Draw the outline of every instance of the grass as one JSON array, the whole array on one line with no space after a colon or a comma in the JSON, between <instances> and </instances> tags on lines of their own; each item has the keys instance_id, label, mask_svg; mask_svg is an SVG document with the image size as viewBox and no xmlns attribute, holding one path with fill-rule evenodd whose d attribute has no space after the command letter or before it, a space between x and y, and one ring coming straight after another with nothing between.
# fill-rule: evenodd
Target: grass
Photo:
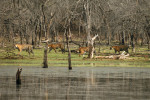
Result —
<instances>
[{"instance_id":1,"label":"grass","mask_svg":"<svg viewBox=\"0 0 150 100\"><path fill-rule=\"evenodd\" d=\"M72 53L71 58L72 56L72 66L75 67L83 67L89 66L93 67L97 66L99 67L103 66L110 67L110 66L117 67L150 67L150 54L147 50L145 46L141 47L137 47L136 52L137 53L132 53L132 51L131 49L129 50L130 54L130 58L132 58L131 60L127 59L123 60L103 59L84 59L83 57L79 57L78 54L76 54ZM34 49L34 56L30 55L30 57L27 52L24 51L20 53L24 57L22 58L16 55L16 58L10 59L5 59L6 55L3 49L0 49L2 51L3 51L0 55L0 66L42 66L43 58L44 49ZM55 53L53 49L49 54L48 52L48 66L68 66L68 61L67 59L68 53L63 54L60 52ZM100 55L113 55L114 53L114 51L113 50L109 50L109 46L102 46ZM13 52L16 54L19 52L16 50Z\"/></svg>"}]
</instances>

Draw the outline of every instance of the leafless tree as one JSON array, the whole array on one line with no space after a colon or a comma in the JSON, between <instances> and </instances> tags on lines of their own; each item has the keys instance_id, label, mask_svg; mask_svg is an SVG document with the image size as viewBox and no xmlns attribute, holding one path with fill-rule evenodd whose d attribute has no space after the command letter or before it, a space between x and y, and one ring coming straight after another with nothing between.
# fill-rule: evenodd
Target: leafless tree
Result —
<instances>
[{"instance_id":1,"label":"leafless tree","mask_svg":"<svg viewBox=\"0 0 150 100\"><path fill-rule=\"evenodd\" d=\"M113 40L116 43L132 45L134 50L135 45L140 41L142 45L149 43L148 31L146 31L149 24L150 8L150 4L149 0L2 0L0 4L0 40L1 44L15 43L18 42L23 43L34 44L35 47L40 44L42 39L46 37L49 41L57 41L58 36L63 35L65 28L65 24L66 20L70 19L70 31L69 35L74 34L75 36L79 36L80 40L82 40L82 36L87 36L87 44L95 34L98 34L102 42L104 40L106 44L111 45ZM43 22L43 15L42 10L43 8L45 18L45 22ZM16 38L20 38L20 41L16 41ZM50 19L53 15L53 20ZM44 6L42 9L42 4ZM43 31L46 30L46 34L45 31Z\"/></svg>"}]
</instances>

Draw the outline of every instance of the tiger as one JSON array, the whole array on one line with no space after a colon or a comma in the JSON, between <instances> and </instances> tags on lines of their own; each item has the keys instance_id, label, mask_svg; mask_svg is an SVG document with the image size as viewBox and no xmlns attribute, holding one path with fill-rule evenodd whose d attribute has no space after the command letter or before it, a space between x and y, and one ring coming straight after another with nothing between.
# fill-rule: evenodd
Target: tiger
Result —
<instances>
[{"instance_id":1,"label":"tiger","mask_svg":"<svg viewBox=\"0 0 150 100\"><path fill-rule=\"evenodd\" d=\"M65 54L65 50L62 43L52 43L54 44L50 44L48 45L49 51L50 52L53 48L55 51L55 53L57 53L56 49L60 48L63 54L64 52Z\"/></svg>"},{"instance_id":2,"label":"tiger","mask_svg":"<svg viewBox=\"0 0 150 100\"><path fill-rule=\"evenodd\" d=\"M120 51L126 51L128 54L128 50L129 46L125 45L121 45L117 46L111 46L110 49L111 51L113 47L114 50L116 54L118 52L120 55Z\"/></svg>"},{"instance_id":3,"label":"tiger","mask_svg":"<svg viewBox=\"0 0 150 100\"><path fill-rule=\"evenodd\" d=\"M19 53L17 54L21 55L19 54L23 51L21 50L26 50L29 54L29 56L31 52L34 56L33 47L33 46L29 44L17 44L14 46L18 49Z\"/></svg>"},{"instance_id":4,"label":"tiger","mask_svg":"<svg viewBox=\"0 0 150 100\"><path fill-rule=\"evenodd\" d=\"M82 54L84 56L85 53L90 51L89 50L90 47L80 47L78 53L79 51L79 58Z\"/></svg>"}]
</instances>

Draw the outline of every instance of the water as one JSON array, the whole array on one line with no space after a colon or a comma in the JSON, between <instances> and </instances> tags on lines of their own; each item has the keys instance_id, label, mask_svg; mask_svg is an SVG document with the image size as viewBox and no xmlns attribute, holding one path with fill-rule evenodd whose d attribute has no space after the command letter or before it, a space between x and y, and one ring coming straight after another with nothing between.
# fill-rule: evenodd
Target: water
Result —
<instances>
[{"instance_id":1,"label":"water","mask_svg":"<svg viewBox=\"0 0 150 100\"><path fill-rule=\"evenodd\" d=\"M1 65L0 70L0 100L150 100L150 68L134 68L112 67L73 67L73 71L68 71L68 68L64 67L50 67L45 69L40 67L22 67L23 69L22 74L21 72L22 84L20 85L16 85L15 75L18 67L8 66L10 67L2 67Z\"/></svg>"}]
</instances>

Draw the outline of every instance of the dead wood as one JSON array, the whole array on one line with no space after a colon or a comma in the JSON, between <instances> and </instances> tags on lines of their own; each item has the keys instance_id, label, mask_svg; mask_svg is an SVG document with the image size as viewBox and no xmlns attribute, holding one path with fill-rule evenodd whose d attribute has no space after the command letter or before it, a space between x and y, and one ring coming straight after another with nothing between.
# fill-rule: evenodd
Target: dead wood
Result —
<instances>
[{"instance_id":1,"label":"dead wood","mask_svg":"<svg viewBox=\"0 0 150 100\"><path fill-rule=\"evenodd\" d=\"M129 54L126 54L125 56L125 51L123 51L122 54L118 55L114 55L106 56L95 56L95 59L130 59L129 56Z\"/></svg>"}]
</instances>

